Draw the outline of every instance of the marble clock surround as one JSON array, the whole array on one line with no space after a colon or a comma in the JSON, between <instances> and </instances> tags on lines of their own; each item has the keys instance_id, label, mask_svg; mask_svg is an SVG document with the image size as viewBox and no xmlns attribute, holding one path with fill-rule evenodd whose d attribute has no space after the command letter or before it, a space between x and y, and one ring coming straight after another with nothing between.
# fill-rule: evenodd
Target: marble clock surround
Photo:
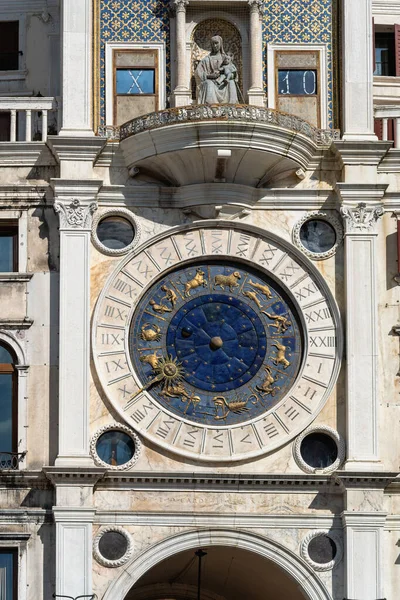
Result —
<instances>
[{"instance_id":1,"label":"marble clock surround","mask_svg":"<svg viewBox=\"0 0 400 600\"><path fill-rule=\"evenodd\" d=\"M93 319L93 355L100 382L110 402L127 425L154 443L178 455L201 461L233 462L265 454L285 444L311 423L324 406L335 384L340 366L342 339L339 315L335 301L317 269L289 243L256 227L223 221L206 221L172 229L147 242L123 260L110 276L98 300ZM290 300L297 314L304 338L304 352L302 365L296 380L287 393L269 409L246 421L227 425L223 421L214 425L194 422L184 416L179 417L155 400L151 391L137 392L143 385L143 380L132 363L129 336L132 319L139 304L153 286L179 268L195 270L195 265L221 260L221 256L244 269L257 270L261 276L274 281Z\"/></svg>"}]
</instances>

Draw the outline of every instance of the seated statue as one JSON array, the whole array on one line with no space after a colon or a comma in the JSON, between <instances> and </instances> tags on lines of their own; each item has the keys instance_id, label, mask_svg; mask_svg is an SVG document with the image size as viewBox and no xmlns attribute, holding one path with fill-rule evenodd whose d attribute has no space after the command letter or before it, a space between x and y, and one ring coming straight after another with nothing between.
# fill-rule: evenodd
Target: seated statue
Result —
<instances>
[{"instance_id":1,"label":"seated statue","mask_svg":"<svg viewBox=\"0 0 400 600\"><path fill-rule=\"evenodd\" d=\"M232 56L225 53L223 46L223 39L219 36L215 36L211 38L211 52L199 62L196 72L197 77L200 82L199 87L198 104L238 104L239 90L237 82L238 78L237 70L232 60Z\"/></svg>"}]
</instances>

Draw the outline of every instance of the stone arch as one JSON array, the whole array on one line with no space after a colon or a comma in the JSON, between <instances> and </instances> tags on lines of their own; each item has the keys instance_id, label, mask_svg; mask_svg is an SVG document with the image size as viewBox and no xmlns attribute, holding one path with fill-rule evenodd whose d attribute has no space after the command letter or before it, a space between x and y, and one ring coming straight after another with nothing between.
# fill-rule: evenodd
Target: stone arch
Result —
<instances>
[{"instance_id":1,"label":"stone arch","mask_svg":"<svg viewBox=\"0 0 400 600\"><path fill-rule=\"evenodd\" d=\"M19 341L16 338L16 337L9 332L5 330L0 330L0 343L3 343L11 348L17 358L17 362L18 366L26 366L27 363L25 353L23 348Z\"/></svg>"},{"instance_id":2,"label":"stone arch","mask_svg":"<svg viewBox=\"0 0 400 600\"><path fill-rule=\"evenodd\" d=\"M233 54L233 59L238 70L238 82L242 95L244 90L243 81L243 46L242 35L236 23L220 15L214 15L211 13L196 24L191 31L190 42L191 53L190 60L190 72L192 95L192 99L196 100L196 87L195 70L199 61L207 55L211 49L210 41L212 36L219 35L223 38L225 52Z\"/></svg>"},{"instance_id":3,"label":"stone arch","mask_svg":"<svg viewBox=\"0 0 400 600\"><path fill-rule=\"evenodd\" d=\"M314 571L299 557L291 551L274 541L260 535L239 530L209 528L211 529L193 530L182 532L162 540L139 554L126 566L121 574L110 586L104 595L102 600L124 600L127 594L139 579L154 566L166 559L183 551L195 549L200 547L215 546L236 547L256 554L276 564L285 573L294 580L305 595L310 600L333 600L322 582Z\"/></svg>"}]
</instances>

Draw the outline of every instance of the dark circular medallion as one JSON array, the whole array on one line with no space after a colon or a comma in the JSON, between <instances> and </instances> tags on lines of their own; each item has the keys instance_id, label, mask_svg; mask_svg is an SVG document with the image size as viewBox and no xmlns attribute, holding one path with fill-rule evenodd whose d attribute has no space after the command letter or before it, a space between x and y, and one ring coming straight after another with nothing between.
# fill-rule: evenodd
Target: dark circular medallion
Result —
<instances>
[{"instance_id":1,"label":"dark circular medallion","mask_svg":"<svg viewBox=\"0 0 400 600\"><path fill-rule=\"evenodd\" d=\"M303 347L303 341L297 312L286 294L274 280L259 272L241 265L220 261L180 268L165 277L145 292L137 307L130 326L130 350L132 361L142 386L162 406L173 413L195 423L218 426L244 423L268 411L284 397L294 384L301 366Z\"/></svg>"},{"instance_id":2,"label":"dark circular medallion","mask_svg":"<svg viewBox=\"0 0 400 600\"><path fill-rule=\"evenodd\" d=\"M126 537L121 533L117 531L107 531L100 537L98 546L100 554L107 560L112 561L118 560L122 558L126 553L128 548L128 541Z\"/></svg>"},{"instance_id":3,"label":"dark circular medallion","mask_svg":"<svg viewBox=\"0 0 400 600\"><path fill-rule=\"evenodd\" d=\"M335 440L331 436L324 433L314 432L306 436L302 441L300 447L300 453L302 458L306 464L316 469L325 469L331 466L336 460L338 456L338 448Z\"/></svg>"},{"instance_id":4,"label":"dark circular medallion","mask_svg":"<svg viewBox=\"0 0 400 600\"><path fill-rule=\"evenodd\" d=\"M312 561L318 564L325 564L329 563L335 559L337 552L337 548L335 543L332 538L325 534L321 534L312 538L307 548L308 554Z\"/></svg>"},{"instance_id":5,"label":"dark circular medallion","mask_svg":"<svg viewBox=\"0 0 400 600\"><path fill-rule=\"evenodd\" d=\"M115 430L104 432L98 439L96 446L96 451L98 456L103 462L112 466L119 466L125 464L131 460L135 452L135 444L132 438L127 434L121 431Z\"/></svg>"},{"instance_id":6,"label":"dark circular medallion","mask_svg":"<svg viewBox=\"0 0 400 600\"><path fill-rule=\"evenodd\" d=\"M319 254L328 252L335 246L336 240L336 233L334 227L326 221L322 219L309 219L300 227L300 241L307 250L312 253Z\"/></svg>"}]
</instances>

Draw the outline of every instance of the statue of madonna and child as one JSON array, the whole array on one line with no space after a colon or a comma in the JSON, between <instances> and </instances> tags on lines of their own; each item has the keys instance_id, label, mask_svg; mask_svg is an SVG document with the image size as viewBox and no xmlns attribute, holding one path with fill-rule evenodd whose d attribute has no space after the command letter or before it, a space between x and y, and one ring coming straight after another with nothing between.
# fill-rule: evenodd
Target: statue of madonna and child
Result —
<instances>
[{"instance_id":1,"label":"statue of madonna and child","mask_svg":"<svg viewBox=\"0 0 400 600\"><path fill-rule=\"evenodd\" d=\"M238 84L238 76L237 69L232 60L232 56L227 54L224 50L222 37L217 35L211 38L211 52L200 61L196 70L196 77L199 82L198 104L238 104L241 97L241 93Z\"/></svg>"}]
</instances>

